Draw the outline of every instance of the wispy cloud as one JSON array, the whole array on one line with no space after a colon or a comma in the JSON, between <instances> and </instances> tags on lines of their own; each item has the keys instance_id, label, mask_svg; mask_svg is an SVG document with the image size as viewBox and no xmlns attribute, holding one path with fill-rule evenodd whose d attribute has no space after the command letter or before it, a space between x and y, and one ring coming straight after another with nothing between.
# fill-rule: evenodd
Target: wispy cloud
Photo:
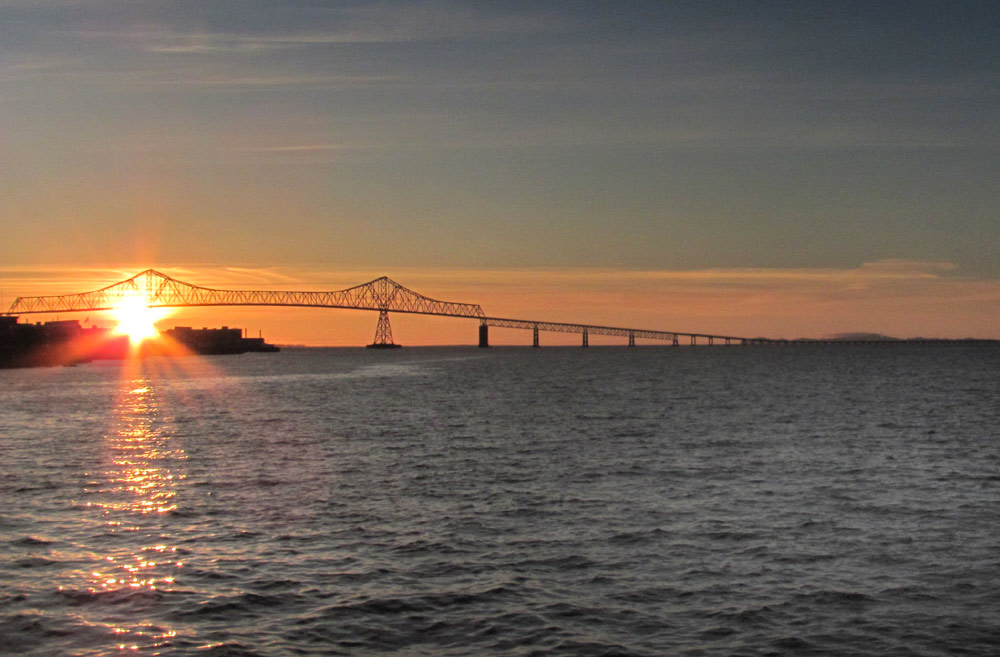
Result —
<instances>
[{"instance_id":1,"label":"wispy cloud","mask_svg":"<svg viewBox=\"0 0 1000 657\"><path fill-rule=\"evenodd\" d=\"M502 8L462 3L430 2L419 3L371 2L356 6L298 7L277 5L264 12L247 12L241 21L220 22L214 30L180 28L175 25L152 26L145 24L129 29L77 29L72 32L77 37L129 43L147 52L171 55L248 55L306 48L351 45L391 44L461 39L465 40L509 38L515 35L535 35L565 30L570 15L537 7L527 11L512 11Z\"/></svg>"},{"instance_id":2,"label":"wispy cloud","mask_svg":"<svg viewBox=\"0 0 1000 657\"><path fill-rule=\"evenodd\" d=\"M193 34L158 32L143 35L148 42L144 47L145 52L173 55L255 54L317 46L376 43L387 43L396 40L373 34L353 33L337 33L278 36L255 36L220 34ZM134 33L128 36L129 40L142 40Z\"/></svg>"},{"instance_id":3,"label":"wispy cloud","mask_svg":"<svg viewBox=\"0 0 1000 657\"><path fill-rule=\"evenodd\" d=\"M293 145L265 146L253 146L241 147L236 150L246 152L273 153L299 153L332 152L340 151L348 149L344 145L336 144L297 144Z\"/></svg>"},{"instance_id":4,"label":"wispy cloud","mask_svg":"<svg viewBox=\"0 0 1000 657\"><path fill-rule=\"evenodd\" d=\"M157 76L150 78L134 78L131 83L137 86L158 87L181 87L217 89L231 87L257 88L272 87L315 87L333 88L381 85L393 82L395 78L388 76L345 76L289 74L255 75L234 72L224 75L193 72L188 75Z\"/></svg>"}]
</instances>

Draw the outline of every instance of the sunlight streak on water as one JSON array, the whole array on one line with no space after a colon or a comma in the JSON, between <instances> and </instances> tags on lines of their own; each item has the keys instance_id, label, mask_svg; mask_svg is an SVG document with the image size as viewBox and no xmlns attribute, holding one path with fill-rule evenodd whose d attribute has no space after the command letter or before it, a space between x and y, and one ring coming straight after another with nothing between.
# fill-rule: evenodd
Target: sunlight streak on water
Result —
<instances>
[{"instance_id":1,"label":"sunlight streak on water","mask_svg":"<svg viewBox=\"0 0 1000 657\"><path fill-rule=\"evenodd\" d=\"M159 590L171 590L183 565L177 554L178 546L163 543L162 520L149 517L172 513L177 509L177 494L186 477L183 469L187 456L183 449L173 444L167 411L163 407L154 383L140 371L138 363L128 363L112 413L113 424L107 435L103 451L104 467L101 478L88 481L83 490L85 503L80 506L84 525L96 521L103 524L105 531L93 530L104 546L103 554L94 554L95 561L80 584L70 581L59 586L59 592L76 597L86 594L114 605L134 606L140 609L153 601ZM110 625L96 618L91 622L110 631L109 639L119 650L154 651L167 645L178 632L161 624L152 627L139 616L130 624L125 617Z\"/></svg>"},{"instance_id":2,"label":"sunlight streak on water","mask_svg":"<svg viewBox=\"0 0 1000 657\"><path fill-rule=\"evenodd\" d=\"M291 350L274 355L85 366L52 372L22 372L0 385L0 493L0 635L11 654L288 656L305 654L518 655L777 655L988 654L1000 641L995 530L1000 519L999 352L975 348L802 348L788 349L578 349L416 350L374 354L366 350Z\"/></svg>"}]
</instances>

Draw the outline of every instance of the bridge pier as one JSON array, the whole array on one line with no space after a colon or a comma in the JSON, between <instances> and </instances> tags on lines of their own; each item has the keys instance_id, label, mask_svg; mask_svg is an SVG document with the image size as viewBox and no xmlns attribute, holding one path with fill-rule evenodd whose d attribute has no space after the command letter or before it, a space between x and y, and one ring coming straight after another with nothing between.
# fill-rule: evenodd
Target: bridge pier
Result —
<instances>
[{"instance_id":1,"label":"bridge pier","mask_svg":"<svg viewBox=\"0 0 1000 657\"><path fill-rule=\"evenodd\" d=\"M387 310L380 310L375 336L374 342L367 347L372 348L397 348L402 345L394 344Z\"/></svg>"},{"instance_id":2,"label":"bridge pier","mask_svg":"<svg viewBox=\"0 0 1000 657\"><path fill-rule=\"evenodd\" d=\"M489 348L488 324L482 323L479 327L479 348Z\"/></svg>"},{"instance_id":3,"label":"bridge pier","mask_svg":"<svg viewBox=\"0 0 1000 657\"><path fill-rule=\"evenodd\" d=\"M628 346L631 347L635 347L635 337L634 333L630 333L628 337Z\"/></svg>"},{"instance_id":4,"label":"bridge pier","mask_svg":"<svg viewBox=\"0 0 1000 657\"><path fill-rule=\"evenodd\" d=\"M589 345L589 338L588 331L584 328L582 335L582 347L588 347Z\"/></svg>"},{"instance_id":5,"label":"bridge pier","mask_svg":"<svg viewBox=\"0 0 1000 657\"><path fill-rule=\"evenodd\" d=\"M533 330L533 342L532 346L536 348L540 346L539 341L539 330L537 326Z\"/></svg>"}]
</instances>

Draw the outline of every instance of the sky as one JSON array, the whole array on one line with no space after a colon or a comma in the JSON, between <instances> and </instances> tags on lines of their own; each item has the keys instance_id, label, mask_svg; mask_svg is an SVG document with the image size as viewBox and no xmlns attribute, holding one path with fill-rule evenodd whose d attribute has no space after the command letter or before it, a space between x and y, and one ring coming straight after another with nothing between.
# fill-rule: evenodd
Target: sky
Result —
<instances>
[{"instance_id":1,"label":"sky","mask_svg":"<svg viewBox=\"0 0 1000 657\"><path fill-rule=\"evenodd\" d=\"M384 275L433 298L480 303L489 315L681 331L795 338L861 331L911 336L1000 338L1000 8L996 2L321 2L0 0L0 304L8 306L15 296L93 290L152 267L199 285L271 289L342 289ZM177 318L178 323L243 323L285 343L351 344L375 330L370 313L221 309ZM475 328L440 319L398 318L400 343L475 342Z\"/></svg>"}]
</instances>

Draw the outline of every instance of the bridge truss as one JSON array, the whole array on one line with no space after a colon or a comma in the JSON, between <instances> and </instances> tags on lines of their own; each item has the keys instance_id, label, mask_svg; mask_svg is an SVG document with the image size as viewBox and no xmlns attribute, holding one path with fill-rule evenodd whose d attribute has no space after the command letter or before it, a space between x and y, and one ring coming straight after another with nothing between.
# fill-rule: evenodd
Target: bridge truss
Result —
<instances>
[{"instance_id":1,"label":"bridge truss","mask_svg":"<svg viewBox=\"0 0 1000 657\"><path fill-rule=\"evenodd\" d=\"M698 344L700 339L702 344L753 344L773 341L762 338L751 338L702 334L686 333L580 324L524 320L490 317L486 317L482 320L485 325L497 327L529 330L533 330L533 346L539 346L539 331L582 334L583 346L588 346L590 335L614 336L627 338L629 346L635 346L636 339L667 341L673 345L679 345L684 340L693 345Z\"/></svg>"},{"instance_id":2,"label":"bridge truss","mask_svg":"<svg viewBox=\"0 0 1000 657\"><path fill-rule=\"evenodd\" d=\"M379 311L379 320L374 347L393 344L387 314L391 312L475 319L480 321L479 346L488 347L488 327L533 330L533 346L539 346L539 331L581 334L583 346L588 346L590 335L627 337L631 347L637 339L664 341L677 346L683 340L693 344L755 344L775 341L766 339L689 333L502 318L486 316L480 305L437 300L419 294L384 276L351 288L331 292L229 290L208 288L189 284L150 268L130 278L94 291L75 294L15 298L7 314L12 315L113 310L127 303L141 302L148 307L247 306L286 306L336 308Z\"/></svg>"}]
</instances>

